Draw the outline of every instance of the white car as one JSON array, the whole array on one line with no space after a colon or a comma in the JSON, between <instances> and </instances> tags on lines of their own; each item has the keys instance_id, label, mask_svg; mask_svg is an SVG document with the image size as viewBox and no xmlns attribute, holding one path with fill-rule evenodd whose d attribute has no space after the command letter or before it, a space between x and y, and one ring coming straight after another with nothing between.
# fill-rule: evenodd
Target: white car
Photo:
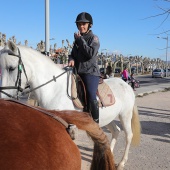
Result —
<instances>
[{"instance_id":1,"label":"white car","mask_svg":"<svg viewBox=\"0 0 170 170\"><path fill-rule=\"evenodd\" d=\"M162 69L154 69L152 73L152 78L159 77L163 78L164 76L165 78L165 71Z\"/></svg>"}]
</instances>

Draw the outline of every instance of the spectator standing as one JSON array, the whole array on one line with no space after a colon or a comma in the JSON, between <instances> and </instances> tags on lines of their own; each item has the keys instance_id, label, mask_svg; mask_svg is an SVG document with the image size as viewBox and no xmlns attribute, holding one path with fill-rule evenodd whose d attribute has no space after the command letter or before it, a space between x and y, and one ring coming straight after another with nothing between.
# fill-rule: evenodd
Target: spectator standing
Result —
<instances>
[{"instance_id":1,"label":"spectator standing","mask_svg":"<svg viewBox=\"0 0 170 170\"><path fill-rule=\"evenodd\" d=\"M126 83L127 81L129 76L128 69L129 68L125 67L122 73L122 78Z\"/></svg>"},{"instance_id":2,"label":"spectator standing","mask_svg":"<svg viewBox=\"0 0 170 170\"><path fill-rule=\"evenodd\" d=\"M113 77L114 77L113 74L112 67L111 66L107 66L106 71L105 79L106 78L107 79Z\"/></svg>"}]
</instances>

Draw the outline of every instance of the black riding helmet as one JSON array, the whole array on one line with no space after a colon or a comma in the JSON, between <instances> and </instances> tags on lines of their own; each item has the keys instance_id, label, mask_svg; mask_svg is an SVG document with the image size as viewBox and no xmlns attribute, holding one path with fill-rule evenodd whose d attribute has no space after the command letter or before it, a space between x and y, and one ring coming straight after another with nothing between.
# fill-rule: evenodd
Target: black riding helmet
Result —
<instances>
[{"instance_id":1,"label":"black riding helmet","mask_svg":"<svg viewBox=\"0 0 170 170\"><path fill-rule=\"evenodd\" d=\"M85 12L83 12L79 14L78 15L75 22L76 24L80 22L82 22L89 23L89 27L90 29L93 24L93 20L92 17L89 13ZM78 25L77 26L78 28Z\"/></svg>"}]
</instances>

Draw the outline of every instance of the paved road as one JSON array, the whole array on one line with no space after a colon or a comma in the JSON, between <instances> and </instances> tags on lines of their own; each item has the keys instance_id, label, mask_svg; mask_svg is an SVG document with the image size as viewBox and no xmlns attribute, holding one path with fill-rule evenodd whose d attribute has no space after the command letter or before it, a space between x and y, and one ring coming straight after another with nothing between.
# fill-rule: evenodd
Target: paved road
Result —
<instances>
[{"instance_id":1,"label":"paved road","mask_svg":"<svg viewBox=\"0 0 170 170\"><path fill-rule=\"evenodd\" d=\"M136 76L138 75L134 76L136 77L136 79L140 80L140 82L142 85L143 86L158 85L160 83L164 83L169 82L170 84L170 77L165 78L167 77L161 78L152 78L151 74L147 74L149 75L140 75Z\"/></svg>"},{"instance_id":2,"label":"paved road","mask_svg":"<svg viewBox=\"0 0 170 170\"><path fill-rule=\"evenodd\" d=\"M154 92L163 91L168 88L170 88L170 77L164 78L152 78L151 75L138 75L140 76L135 76L136 79L140 81L140 86L141 84L140 88L136 88L135 94L137 95L135 96L142 96L146 94L149 94Z\"/></svg>"}]
</instances>

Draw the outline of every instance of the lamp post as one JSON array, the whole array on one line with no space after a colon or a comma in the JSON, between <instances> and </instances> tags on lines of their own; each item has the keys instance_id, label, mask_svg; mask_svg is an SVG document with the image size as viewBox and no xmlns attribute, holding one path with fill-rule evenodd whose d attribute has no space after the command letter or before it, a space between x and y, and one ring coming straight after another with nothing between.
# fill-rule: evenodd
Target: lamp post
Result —
<instances>
[{"instance_id":1,"label":"lamp post","mask_svg":"<svg viewBox=\"0 0 170 170\"><path fill-rule=\"evenodd\" d=\"M168 59L168 34L167 37L158 37L156 38L161 38L166 40L167 41L166 46L166 76L167 78L167 73Z\"/></svg>"},{"instance_id":2,"label":"lamp post","mask_svg":"<svg viewBox=\"0 0 170 170\"><path fill-rule=\"evenodd\" d=\"M49 36L50 38L49 33L49 0L45 0L45 52L48 57L49 55L49 38L50 40Z\"/></svg>"}]
</instances>

